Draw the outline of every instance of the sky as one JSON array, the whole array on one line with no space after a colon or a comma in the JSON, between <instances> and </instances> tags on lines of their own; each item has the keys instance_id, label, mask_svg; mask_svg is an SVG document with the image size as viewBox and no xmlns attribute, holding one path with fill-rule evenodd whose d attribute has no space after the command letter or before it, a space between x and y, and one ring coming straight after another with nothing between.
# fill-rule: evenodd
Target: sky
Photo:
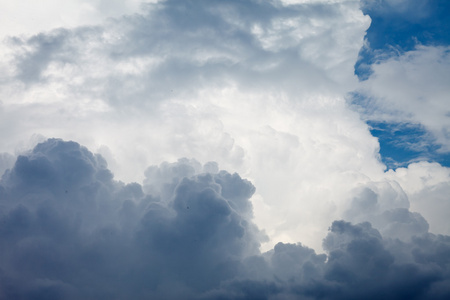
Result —
<instances>
[{"instance_id":1,"label":"sky","mask_svg":"<svg viewBox=\"0 0 450 300\"><path fill-rule=\"evenodd\" d=\"M0 174L0 299L448 299L450 295L450 114L450 3L443 0L239 0L83 1L22 1L0 1Z\"/></svg>"}]
</instances>

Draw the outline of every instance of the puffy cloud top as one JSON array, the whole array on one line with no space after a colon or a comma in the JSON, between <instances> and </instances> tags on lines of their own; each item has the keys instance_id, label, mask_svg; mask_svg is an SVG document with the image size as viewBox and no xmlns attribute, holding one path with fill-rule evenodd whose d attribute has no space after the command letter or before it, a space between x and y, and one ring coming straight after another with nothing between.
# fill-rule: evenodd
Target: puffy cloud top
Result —
<instances>
[{"instance_id":1,"label":"puffy cloud top","mask_svg":"<svg viewBox=\"0 0 450 300\"><path fill-rule=\"evenodd\" d=\"M378 144L358 115L347 107L344 95L358 83L353 67L371 19L361 12L358 1L301 1L289 4L278 1L191 1L169 0L145 4L139 13L110 19L100 24L70 28L60 28L35 34L10 37L1 46L0 77L0 123L2 140L9 141L0 146L0 151L13 153L17 144L36 132L47 137L59 137L80 142L108 158L109 168L123 181L142 181L145 167L181 157L193 157L201 162L216 161L224 168L250 178L258 189L254 196L255 222L266 229L269 237L293 243L298 237L308 235L308 243L318 248L330 222L335 218L333 206L345 201L344 195L367 177L382 171L384 166L377 159ZM161 188L154 181L147 191ZM341 188L331 191L327 188L330 184Z\"/></svg>"},{"instance_id":2,"label":"puffy cloud top","mask_svg":"<svg viewBox=\"0 0 450 300\"><path fill-rule=\"evenodd\" d=\"M191 166L197 162L181 160L177 163L150 168L160 174L158 179L167 179L161 186L161 191L145 194L139 184L125 184L115 181L103 158L93 154L77 143L53 139L37 145L28 155L19 156L13 168L5 173L1 182L2 227L1 232L2 245L3 295L5 299L17 298L36 299L49 295L50 299L73 298L107 299L114 295L120 298L143 298L160 293L162 298L169 290L170 285L180 286L173 291L178 297L183 290L199 292L216 285L225 279L236 276L235 266L244 257L258 253L260 231L250 222L251 206L248 200L255 190L251 183L225 171L199 174Z\"/></svg>"},{"instance_id":3,"label":"puffy cloud top","mask_svg":"<svg viewBox=\"0 0 450 300\"><path fill-rule=\"evenodd\" d=\"M450 266L450 237L433 235L424 230L417 230L407 242L386 236L367 222L354 225L344 221L334 221L323 244L327 254L316 254L314 250L299 244L278 243L271 251L260 253L259 246L266 236L252 223L252 207L249 199L256 190L252 184L238 175L219 170L215 162L202 165L193 160L181 159L175 163L165 163L147 168L144 186L136 183L125 184L114 179L104 159L76 143L50 139L38 145L30 152L18 157L13 167L4 174L0 183L0 251L0 299L228 299L444 299L449 296ZM396 218L386 216L384 221L392 227L397 227ZM405 218L412 214L404 207Z\"/></svg>"},{"instance_id":4,"label":"puffy cloud top","mask_svg":"<svg viewBox=\"0 0 450 300\"><path fill-rule=\"evenodd\" d=\"M428 232L450 234L448 219L450 170L437 164L421 162L386 172L380 156L380 145L364 119L393 130L415 124L428 135L411 147L407 138L395 143L413 149L435 149L436 154L448 152L448 46L425 45L405 48L403 53L380 53L371 36L374 31L382 46L390 41L378 25L388 24L389 37L398 35L389 22L397 17L428 23L443 0L433 4L429 1L288 0L278 1L165 0L144 4L138 13L119 17L124 12L135 11L138 2L69 0L59 14L72 10L73 26L44 31L66 23L51 18L20 36L10 36L0 44L0 167L0 267L0 299L449 299L449 237ZM355 61L360 68L371 68L366 81L359 82L355 72ZM10 4L0 3L0 15L9 15ZM35 134L31 146L22 141ZM102 154L93 154L77 141ZM358 53L372 57L357 61ZM367 10L374 21L370 31ZM74 142L47 138L57 136Z\"/></svg>"}]
</instances>

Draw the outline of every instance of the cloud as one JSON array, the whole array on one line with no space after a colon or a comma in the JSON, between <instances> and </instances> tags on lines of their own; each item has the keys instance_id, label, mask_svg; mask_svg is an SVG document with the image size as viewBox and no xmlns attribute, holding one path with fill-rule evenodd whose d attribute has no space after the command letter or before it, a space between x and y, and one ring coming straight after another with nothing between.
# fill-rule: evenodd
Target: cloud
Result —
<instances>
[{"instance_id":1,"label":"cloud","mask_svg":"<svg viewBox=\"0 0 450 300\"><path fill-rule=\"evenodd\" d=\"M138 10L140 1L129 0L125 1L120 0L106 2L100 0L92 1L66 1L63 6L58 1L50 0L45 0L38 5L33 1L22 1L19 3L12 3L4 2L0 4L1 23L0 30L0 38L2 39L6 36L12 36L24 34L36 34L40 32L47 31L60 27L71 28L79 26L94 25L102 22L108 18L121 16L123 14L130 14Z\"/></svg>"},{"instance_id":2,"label":"cloud","mask_svg":"<svg viewBox=\"0 0 450 300\"><path fill-rule=\"evenodd\" d=\"M435 268L422 264L416 257L402 261L401 255L407 255L409 251L414 255L416 246L420 243L420 238L409 244L405 244L395 241L382 239L382 236L367 223L353 225L341 221L333 223L330 235L324 240L324 246L331 252L327 264L326 277L333 281L337 281L342 289L338 289L337 299L367 297L374 299L381 297L388 299L398 299L416 297L420 299L426 299L432 296L428 293L433 283L439 282L447 271L439 267ZM433 236L427 236L431 240L440 239ZM412 252L410 249L405 251L405 247L413 247ZM401 248L407 253L399 253ZM447 247L444 242L441 246Z\"/></svg>"},{"instance_id":3,"label":"cloud","mask_svg":"<svg viewBox=\"0 0 450 300\"><path fill-rule=\"evenodd\" d=\"M386 237L409 241L412 236L428 232L429 226L426 220L418 212L410 212L408 209L410 205L408 198L399 184L394 181L386 181L384 182L372 182L364 186L358 188L353 192L355 195L348 210L344 213L345 219L356 223L365 222L370 222Z\"/></svg>"},{"instance_id":4,"label":"cloud","mask_svg":"<svg viewBox=\"0 0 450 300\"><path fill-rule=\"evenodd\" d=\"M8 169L12 167L14 163L14 156L8 153L0 153L0 173L2 174Z\"/></svg>"},{"instance_id":5,"label":"cloud","mask_svg":"<svg viewBox=\"0 0 450 300\"><path fill-rule=\"evenodd\" d=\"M430 231L450 235L450 229L445 212L449 209L448 194L450 187L450 175L449 168L443 167L436 163L421 162L412 164L405 168L399 168L395 170L391 170L385 175L399 183L409 199L410 205L412 211L419 211L427 220L430 225Z\"/></svg>"},{"instance_id":6,"label":"cloud","mask_svg":"<svg viewBox=\"0 0 450 300\"><path fill-rule=\"evenodd\" d=\"M436 143L440 145L442 152L449 152L448 132L450 120L446 106L447 100L447 88L444 82L448 75L449 65L448 51L447 47L418 46L415 50L407 52L403 55L381 62L372 66L374 73L363 85L363 90L370 99L376 109L371 115L370 119L388 121L402 121L408 123L421 124L433 135Z\"/></svg>"},{"instance_id":7,"label":"cloud","mask_svg":"<svg viewBox=\"0 0 450 300\"><path fill-rule=\"evenodd\" d=\"M2 146L1 152L16 153L15 145L28 140L33 133L77 141L104 154L109 152L115 155L107 158L117 178L127 182L142 181L145 167L184 157L193 157L201 162L216 161L224 168L248 178L259 187L253 201L258 225L265 227L269 236L280 240L293 242L301 235L320 249L320 240L334 216L334 207L344 201L344 195L355 187L354 177L359 182L383 170L383 166L378 160L378 142L370 134L367 125L346 105L345 94L358 84L353 67L370 21L355 1L328 1L312 3L286 4L279 2L241 1L203 1L197 2L165 1L146 5L139 13L108 20L98 25L56 29L29 36L11 37L3 46L5 58L2 63L4 78L0 86L2 117L0 123L3 139L10 142ZM341 186L338 191L327 189L330 184Z\"/></svg>"},{"instance_id":8,"label":"cloud","mask_svg":"<svg viewBox=\"0 0 450 300\"><path fill-rule=\"evenodd\" d=\"M165 190L152 194L144 194L142 186L135 183L125 185L114 180L103 159L76 143L51 139L38 145L27 155L19 156L13 168L3 175L1 183L2 227L1 231L2 247L3 298L35 299L40 297L71 298L83 297L101 299L114 295L121 297L143 298L159 293L158 289L167 285L180 285L180 294L185 290L202 291L219 282L235 275L235 269L243 257L259 253L259 236L264 236L250 221L251 205L248 199L254 191L253 185L236 174L232 175L224 171L200 174L193 172L186 174L183 169L190 166L185 161L161 166L159 180L170 179L161 185ZM171 168L170 178L164 175L167 167ZM210 170L210 164L204 167Z\"/></svg>"},{"instance_id":9,"label":"cloud","mask_svg":"<svg viewBox=\"0 0 450 300\"><path fill-rule=\"evenodd\" d=\"M175 163L165 163L147 168L145 184L125 184L114 179L103 158L75 142L67 142L57 139L48 139L24 155L18 157L13 167L4 174L0 182L1 227L0 234L2 257L0 261L0 299L109 299L113 298L200 299L361 299L401 299L405 298L426 299L445 299L450 293L447 283L450 279L449 236L437 236L418 229L407 242L379 232L367 222L354 225L344 221L334 221L323 243L326 254L318 254L312 249L300 244L279 243L268 252L261 253L259 247L265 236L254 224L252 218L252 206L249 199L256 190L251 183L238 175L219 170L214 162L203 165L193 160L182 159ZM385 224L393 227L402 227L398 217L385 216ZM406 209L392 212L413 215Z\"/></svg>"},{"instance_id":10,"label":"cloud","mask_svg":"<svg viewBox=\"0 0 450 300\"><path fill-rule=\"evenodd\" d=\"M363 9L369 10L373 13L381 15L385 14L393 14L398 17L407 19L411 21L424 18L429 17L431 11L434 7L433 3L425 0L406 1L404 0L384 0L370 1L362 0Z\"/></svg>"},{"instance_id":11,"label":"cloud","mask_svg":"<svg viewBox=\"0 0 450 300\"><path fill-rule=\"evenodd\" d=\"M438 222L431 215L437 211L419 203L428 203L426 198L440 203L439 208L446 208L445 188L427 187L415 193L384 173L385 166L380 162L379 141L370 134L369 127L346 101L347 93L359 87L354 67L371 19L362 13L359 1L302 1L291 4L274 1L166 1L146 5L137 13L93 23L79 21L84 25L10 37L2 46L0 89L0 113L1 151L19 156L25 150L23 146L32 134L78 141L105 156L116 179L126 182L143 182L143 186L132 184L123 186L115 181L97 178L96 171L102 163L98 157L87 160L85 180L101 181L84 189L75 196L96 199L110 211L118 210L101 200L122 193L138 202L143 197L152 203L164 224L172 220L176 208L161 206L160 201L172 201L180 179L187 177L187 190L194 194L210 184L211 191L199 197L215 199L218 184L224 192L232 212L222 211L218 218L231 218L235 209L245 221L254 214L254 221L270 238L257 237L254 245L234 245L244 254L263 242L263 251L271 249L277 242L294 243L301 241L316 251L321 251L321 241L333 220L345 218L354 223L368 221L384 236L408 243L415 232L427 232L427 220L433 233L445 233L448 227L441 210ZM384 105L384 97L394 91L405 100L409 96L389 85L400 77L389 78L389 66L380 63L363 91L373 98L381 97L376 107L384 112L395 99ZM391 61L400 76L402 66L419 67L435 64L442 50L425 47L423 51ZM249 179L257 189L253 192L232 175L220 175L215 164L209 161L215 161L223 168ZM48 165L48 173L58 180L64 180L63 170L52 170L52 162L35 158L36 169ZM405 101L397 109L412 110L400 115L412 122L414 113L424 108L416 101L411 105ZM269 294L281 288L266 278L267 284L256 282L253 291L264 287ZM114 217L98 216L94 209L84 222L96 224L96 217L106 223ZM201 208L213 213L220 210L220 200ZM441 107L439 100L425 110L431 115ZM174 165L162 161L175 161L180 157L194 157L198 162L182 160ZM38 176L27 180L44 180L42 186L50 188L52 182ZM233 231L223 222L213 230ZM421 86L420 81L405 79L405 85ZM180 280L174 293L188 290ZM159 286L174 283L170 273ZM212 173L212 179L195 177L204 172ZM33 175L34 169L23 160L23 167ZM437 126L442 128L443 113L439 112ZM123 226L132 231L136 224L124 222ZM422 92L446 91L437 83L435 89ZM129 213L140 219L133 207L130 203ZM238 281L229 279L234 287L244 286ZM60 283L41 281L49 288ZM38 189L41 183L37 181L31 186ZM226 189L233 185L236 195ZM87 199L79 205L90 206ZM172 234L170 225L166 232Z\"/></svg>"},{"instance_id":12,"label":"cloud","mask_svg":"<svg viewBox=\"0 0 450 300\"><path fill-rule=\"evenodd\" d=\"M21 53L17 51L15 57L18 69L18 78L23 82L28 82L29 77L48 80L65 94L97 98L110 104L153 102L175 96L189 96L209 86L221 87L236 84L251 90L267 84L272 89L284 81L283 88L300 92L313 84L322 87L324 93L340 91L354 81L352 67L369 20L357 11L357 5L353 3L339 4L309 4L285 6L275 2L262 3L253 1L223 3L219 1L183 3L179 1L165 1L157 4L147 4L147 9L141 14L109 21L105 26L75 28L71 30L61 29L27 38L15 38L16 47L25 50ZM274 81L274 75L286 79Z\"/></svg>"},{"instance_id":13,"label":"cloud","mask_svg":"<svg viewBox=\"0 0 450 300\"><path fill-rule=\"evenodd\" d=\"M353 224L342 221L335 221L330 228L330 232L324 241L324 247L329 255L316 255L313 250L299 244L277 244L274 249L264 254L265 262L254 258L248 265L252 270L257 266L260 273L271 274L267 277L274 276L272 280L264 278L249 280L249 279L231 282L218 292L212 293L210 299L247 299L253 297L264 299L400 299L444 299L450 291L445 286L448 280L448 259L438 249L448 249L449 241L447 237L426 234L407 243L385 238L368 223ZM427 254L423 256L423 243L428 243Z\"/></svg>"}]
</instances>

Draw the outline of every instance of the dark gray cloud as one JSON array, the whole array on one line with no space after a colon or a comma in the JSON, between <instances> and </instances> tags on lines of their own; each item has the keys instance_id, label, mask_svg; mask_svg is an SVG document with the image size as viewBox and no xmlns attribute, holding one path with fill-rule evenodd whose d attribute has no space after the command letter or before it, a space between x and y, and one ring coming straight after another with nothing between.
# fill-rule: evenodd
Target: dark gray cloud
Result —
<instances>
[{"instance_id":1,"label":"dark gray cloud","mask_svg":"<svg viewBox=\"0 0 450 300\"><path fill-rule=\"evenodd\" d=\"M422 215L416 212L409 211L409 201L406 195L396 182L387 182L380 183L371 183L367 186L355 189L355 196L352 200L350 206L344 214L345 219L356 223L363 222L369 222L382 233L383 237L395 238L407 241L413 236L427 233L429 229L429 225Z\"/></svg>"},{"instance_id":2,"label":"dark gray cloud","mask_svg":"<svg viewBox=\"0 0 450 300\"><path fill-rule=\"evenodd\" d=\"M19 156L13 168L3 175L1 183L1 225L0 234L2 254L1 265L3 299L105 299L146 298L154 296L162 298L178 298L185 293L199 293L217 285L222 281L236 276L243 257L258 254L260 233L249 218L251 205L248 199L254 192L253 185L238 176L223 172L197 174L186 159L170 165L165 163L156 171L165 182L161 184L163 192L145 195L140 184L125 184L115 181L102 158L76 143L52 139L37 145L29 154ZM212 168L210 163L205 168Z\"/></svg>"},{"instance_id":3,"label":"dark gray cloud","mask_svg":"<svg viewBox=\"0 0 450 300\"><path fill-rule=\"evenodd\" d=\"M279 243L271 250L261 254L259 246L266 236L252 223L252 208L249 199L255 190L253 184L237 175L218 170L217 164L209 163L202 165L194 160L182 159L175 163L166 163L148 168L144 185L115 181L104 159L76 143L51 139L38 145L31 151L18 157L13 167L4 174L0 183L0 299L278 299L447 299L450 295L450 237L430 234L424 227L410 227L417 232L407 241L386 236L367 222L354 225L344 221L334 221L323 243L326 254L319 254L304 245ZM405 209L386 211L382 216L392 230L424 218Z\"/></svg>"}]
</instances>

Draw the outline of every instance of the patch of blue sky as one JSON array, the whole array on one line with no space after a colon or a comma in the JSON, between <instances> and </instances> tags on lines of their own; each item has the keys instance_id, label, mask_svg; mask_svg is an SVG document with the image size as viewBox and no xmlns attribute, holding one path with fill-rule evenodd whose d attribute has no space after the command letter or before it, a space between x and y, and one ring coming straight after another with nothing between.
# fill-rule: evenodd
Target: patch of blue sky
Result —
<instances>
[{"instance_id":1,"label":"patch of blue sky","mask_svg":"<svg viewBox=\"0 0 450 300\"><path fill-rule=\"evenodd\" d=\"M370 65L377 62L413 49L418 45L450 45L450 1L446 0L381 0L377 1L369 0L365 0L362 6L363 12L371 17L372 21L371 25L366 34L367 45L361 49L359 59L355 65L355 73L361 81L367 79L371 73Z\"/></svg>"},{"instance_id":2,"label":"patch of blue sky","mask_svg":"<svg viewBox=\"0 0 450 300\"><path fill-rule=\"evenodd\" d=\"M446 167L450 167L450 153L443 153L440 151L441 147L435 143L433 137L428 133L424 127L419 124L403 123L392 123L373 121L368 121L372 135L378 138L380 145L380 153L382 162L386 165L388 169L394 169L398 167L403 167L413 162L422 161L437 162Z\"/></svg>"},{"instance_id":3,"label":"patch of blue sky","mask_svg":"<svg viewBox=\"0 0 450 300\"><path fill-rule=\"evenodd\" d=\"M404 52L412 50L418 45L450 45L450 0L364 0L362 6L363 12L371 17L372 22L366 34L367 45L362 48L359 54L359 59L355 65L355 74L362 80L366 80L371 74L371 65L394 56L402 55ZM351 96L351 102L368 122L372 134L379 139L381 158L388 168L394 168L401 167L416 161L432 161L437 162L444 166L450 167L450 153L445 153L423 126L416 124L380 121L376 118L371 118L372 113L378 110L375 103L361 95L356 93Z\"/></svg>"},{"instance_id":4,"label":"patch of blue sky","mask_svg":"<svg viewBox=\"0 0 450 300\"><path fill-rule=\"evenodd\" d=\"M420 161L437 162L443 166L450 167L450 153L442 151L442 146L437 143L435 138L429 133L423 125L410 123L381 121L378 117L374 117L377 113L378 108L372 100L358 93L352 93L349 98L350 104L354 110L358 111L369 126L371 134L378 139L380 146L380 151L381 161L385 164L388 169L395 169L399 167L405 167L411 163Z\"/></svg>"}]
</instances>

